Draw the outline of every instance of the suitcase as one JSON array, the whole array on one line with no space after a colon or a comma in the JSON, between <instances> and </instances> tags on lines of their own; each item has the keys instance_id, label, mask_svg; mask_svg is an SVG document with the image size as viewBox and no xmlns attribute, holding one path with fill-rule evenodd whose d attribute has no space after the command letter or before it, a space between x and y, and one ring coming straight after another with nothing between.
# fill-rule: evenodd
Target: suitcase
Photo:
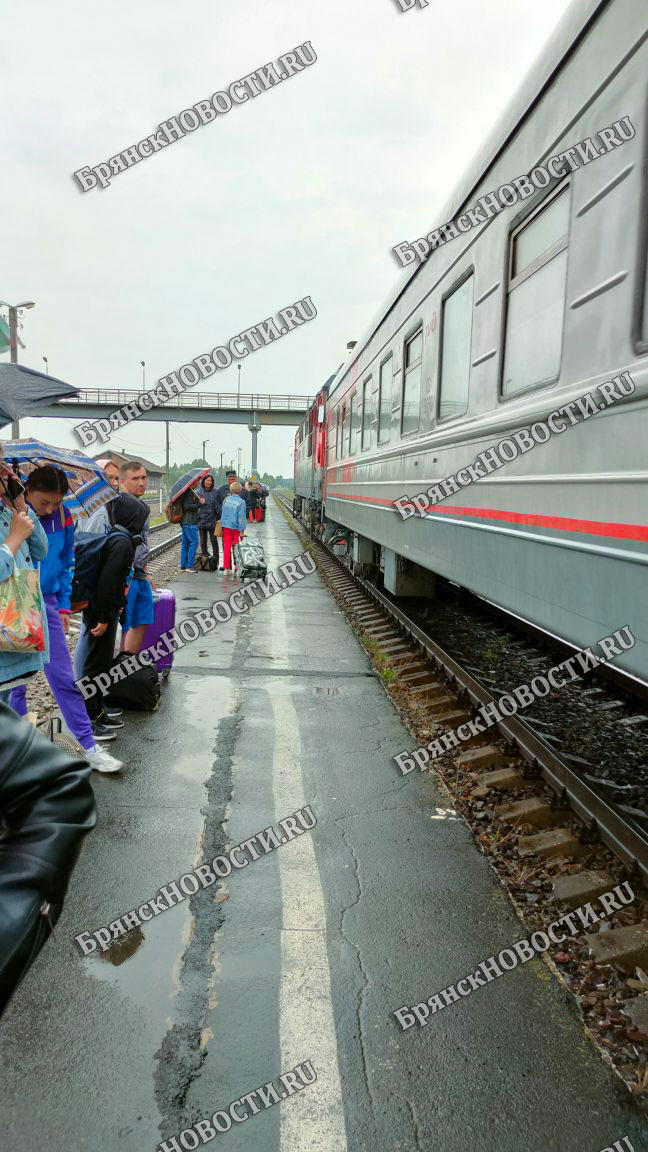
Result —
<instances>
[{"instance_id":1,"label":"suitcase","mask_svg":"<svg viewBox=\"0 0 648 1152\"><path fill-rule=\"evenodd\" d=\"M154 599L154 622L147 627L142 644L142 648L147 648L159 641L161 634L171 630L175 626L176 606L174 593L167 589L155 589L153 593ZM167 677L173 664L173 652L161 657L154 662L157 671Z\"/></svg>"},{"instance_id":2,"label":"suitcase","mask_svg":"<svg viewBox=\"0 0 648 1152\"><path fill-rule=\"evenodd\" d=\"M244 580L265 577L267 570L262 544L244 539L238 541L234 549L234 561L240 578Z\"/></svg>"}]
</instances>

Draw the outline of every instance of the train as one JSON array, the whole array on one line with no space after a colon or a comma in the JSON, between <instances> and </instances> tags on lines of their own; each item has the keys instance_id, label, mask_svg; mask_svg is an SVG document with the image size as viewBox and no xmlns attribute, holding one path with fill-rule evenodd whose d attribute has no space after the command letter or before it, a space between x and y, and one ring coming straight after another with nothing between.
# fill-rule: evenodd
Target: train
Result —
<instances>
[{"instance_id":1,"label":"train","mask_svg":"<svg viewBox=\"0 0 648 1152\"><path fill-rule=\"evenodd\" d=\"M458 220L483 197L589 138L602 143L597 131L622 120L634 130L615 147L597 147L595 162L553 164L550 182L443 243L401 275L393 293L337 371L321 386L294 439L294 511L316 534L341 540L350 564L377 572L392 596L433 596L439 578L460 586L551 635L582 649L628 624L636 642L614 662L629 677L648 684L648 8L644 0L577 0L569 9L481 151L457 185L437 222ZM469 466L487 449L550 417L553 412L621 376L635 384L630 394L577 422L414 515L402 516L395 501L426 491Z\"/></svg>"}]
</instances>

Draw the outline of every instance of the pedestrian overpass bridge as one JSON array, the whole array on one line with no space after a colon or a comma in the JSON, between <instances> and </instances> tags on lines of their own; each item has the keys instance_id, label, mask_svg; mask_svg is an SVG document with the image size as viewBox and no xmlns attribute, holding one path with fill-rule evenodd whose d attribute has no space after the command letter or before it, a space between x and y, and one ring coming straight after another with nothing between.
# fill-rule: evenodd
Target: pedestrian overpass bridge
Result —
<instances>
[{"instance_id":1,"label":"pedestrian overpass bridge","mask_svg":"<svg viewBox=\"0 0 648 1152\"><path fill-rule=\"evenodd\" d=\"M146 421L241 424L251 426L294 426L300 423L313 402L313 397L292 394L282 395L247 393L200 393L188 391L142 413L136 419ZM101 389L97 390L81 390L75 395L39 408L38 417L94 420L109 417L110 413L127 404L138 400L143 392L136 390Z\"/></svg>"}]
</instances>

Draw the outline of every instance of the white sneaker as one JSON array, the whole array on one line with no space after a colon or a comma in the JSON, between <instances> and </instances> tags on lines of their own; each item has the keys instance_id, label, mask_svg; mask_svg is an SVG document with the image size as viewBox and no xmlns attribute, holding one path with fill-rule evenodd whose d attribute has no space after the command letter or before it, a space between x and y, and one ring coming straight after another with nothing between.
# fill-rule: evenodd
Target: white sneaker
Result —
<instances>
[{"instance_id":1,"label":"white sneaker","mask_svg":"<svg viewBox=\"0 0 648 1152\"><path fill-rule=\"evenodd\" d=\"M123 763L109 754L105 748L97 744L94 749L86 750L85 757L93 770L103 773L115 773L123 770Z\"/></svg>"}]
</instances>

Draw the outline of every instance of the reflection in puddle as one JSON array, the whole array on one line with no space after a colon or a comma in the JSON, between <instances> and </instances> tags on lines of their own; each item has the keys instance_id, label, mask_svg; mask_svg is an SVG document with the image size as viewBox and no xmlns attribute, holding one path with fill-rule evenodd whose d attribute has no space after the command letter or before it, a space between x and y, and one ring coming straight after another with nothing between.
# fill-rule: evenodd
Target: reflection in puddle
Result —
<instances>
[{"instance_id":1,"label":"reflection in puddle","mask_svg":"<svg viewBox=\"0 0 648 1152\"><path fill-rule=\"evenodd\" d=\"M120 966L133 955L144 941L144 935L140 927L134 927L123 936L114 941L106 951L96 951L94 955L100 960L115 966Z\"/></svg>"}]
</instances>

